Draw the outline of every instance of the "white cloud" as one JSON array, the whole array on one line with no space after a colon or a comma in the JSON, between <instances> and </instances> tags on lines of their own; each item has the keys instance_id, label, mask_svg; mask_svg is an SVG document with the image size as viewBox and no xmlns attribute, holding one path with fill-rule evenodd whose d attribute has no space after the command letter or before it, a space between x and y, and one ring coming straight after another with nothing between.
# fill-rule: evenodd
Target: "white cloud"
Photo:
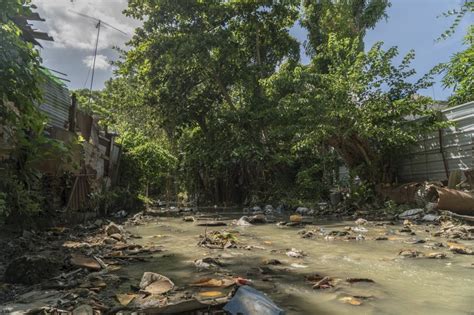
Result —
<instances>
[{"instance_id":1,"label":"white cloud","mask_svg":"<svg viewBox=\"0 0 474 315\"><path fill-rule=\"evenodd\" d=\"M99 54L96 56L95 69L104 70L106 70L111 67L110 61L109 61L108 57L104 55ZM95 56L91 55L86 57L81 61L88 67L91 68L93 64L94 57Z\"/></svg>"},{"instance_id":2,"label":"white cloud","mask_svg":"<svg viewBox=\"0 0 474 315\"><path fill-rule=\"evenodd\" d=\"M94 50L97 33L96 20L82 16L74 12L78 12L101 20L121 30L130 35L125 35L117 31L106 26L102 26L100 31L99 46L99 50L119 46L123 47L126 42L131 38L135 28L141 25L141 22L128 18L121 13L127 6L127 0L33 0L33 2L38 8L37 10L46 21L44 22L34 23L36 27L49 33L54 39L53 46L58 47L86 50Z\"/></svg>"}]
</instances>

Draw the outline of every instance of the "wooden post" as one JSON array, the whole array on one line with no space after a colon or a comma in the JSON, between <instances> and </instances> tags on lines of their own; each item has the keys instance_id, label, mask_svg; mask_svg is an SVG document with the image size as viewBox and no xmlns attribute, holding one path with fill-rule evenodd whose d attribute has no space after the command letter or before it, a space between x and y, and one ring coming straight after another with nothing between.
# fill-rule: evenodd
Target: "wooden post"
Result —
<instances>
[{"instance_id":1,"label":"wooden post","mask_svg":"<svg viewBox=\"0 0 474 315\"><path fill-rule=\"evenodd\" d=\"M75 132L76 126L76 119L77 101L76 94L74 93L72 93L71 100L71 104L69 112L69 131L74 132Z\"/></svg>"}]
</instances>

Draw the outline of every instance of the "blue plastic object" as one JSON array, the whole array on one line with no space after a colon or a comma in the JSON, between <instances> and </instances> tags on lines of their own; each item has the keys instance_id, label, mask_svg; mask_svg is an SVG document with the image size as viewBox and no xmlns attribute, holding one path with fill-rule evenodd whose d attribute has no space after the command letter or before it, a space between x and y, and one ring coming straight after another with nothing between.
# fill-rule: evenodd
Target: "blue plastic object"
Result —
<instances>
[{"instance_id":1,"label":"blue plastic object","mask_svg":"<svg viewBox=\"0 0 474 315\"><path fill-rule=\"evenodd\" d=\"M248 286L241 286L237 291L233 298L224 306L224 310L233 315L284 315L285 311L277 306L276 304L265 295L252 287Z\"/></svg>"}]
</instances>

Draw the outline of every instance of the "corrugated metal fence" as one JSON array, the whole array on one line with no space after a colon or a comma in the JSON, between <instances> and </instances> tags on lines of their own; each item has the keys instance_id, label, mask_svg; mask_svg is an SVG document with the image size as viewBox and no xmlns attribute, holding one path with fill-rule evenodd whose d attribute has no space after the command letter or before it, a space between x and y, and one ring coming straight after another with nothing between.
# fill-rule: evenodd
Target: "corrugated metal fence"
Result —
<instances>
[{"instance_id":1,"label":"corrugated metal fence","mask_svg":"<svg viewBox=\"0 0 474 315\"><path fill-rule=\"evenodd\" d=\"M443 110L441 112L445 120L453 122L453 125L436 133L433 133L419 140L416 145L410 148L398 168L398 177L400 182L420 181L429 180L446 180L450 172L456 170L474 169L473 151L474 147L474 102L470 102L465 104Z\"/></svg>"},{"instance_id":2,"label":"corrugated metal fence","mask_svg":"<svg viewBox=\"0 0 474 315\"><path fill-rule=\"evenodd\" d=\"M52 126L60 128L64 128L67 126L69 115L69 109L71 105L71 98L69 92L67 88L57 83L50 79L45 81L44 90L43 101L39 108L43 111L48 117L48 124Z\"/></svg>"}]
</instances>

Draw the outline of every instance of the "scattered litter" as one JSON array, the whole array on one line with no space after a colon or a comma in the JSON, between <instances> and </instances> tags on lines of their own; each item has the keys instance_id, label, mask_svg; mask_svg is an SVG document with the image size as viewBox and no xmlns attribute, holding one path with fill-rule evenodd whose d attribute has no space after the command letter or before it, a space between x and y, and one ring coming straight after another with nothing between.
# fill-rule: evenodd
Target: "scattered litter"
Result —
<instances>
[{"instance_id":1,"label":"scattered litter","mask_svg":"<svg viewBox=\"0 0 474 315\"><path fill-rule=\"evenodd\" d=\"M174 283L168 278L162 275L156 273L150 272L145 272L143 275L139 285L140 289L150 294L157 294L157 295L166 293L174 288Z\"/></svg>"},{"instance_id":2,"label":"scattered litter","mask_svg":"<svg viewBox=\"0 0 474 315\"><path fill-rule=\"evenodd\" d=\"M267 296L253 288L248 286L241 286L237 291L233 298L224 306L224 310L231 315L245 314L246 315L283 315L285 314L284 310L280 308L271 300Z\"/></svg>"},{"instance_id":3,"label":"scattered litter","mask_svg":"<svg viewBox=\"0 0 474 315\"><path fill-rule=\"evenodd\" d=\"M356 220L355 223L357 225L364 225L368 223L368 221L366 219L360 218Z\"/></svg>"},{"instance_id":4,"label":"scattered litter","mask_svg":"<svg viewBox=\"0 0 474 315\"><path fill-rule=\"evenodd\" d=\"M234 281L236 280L227 278L219 279L207 278L203 278L191 284L190 285L190 286L203 287L228 287L233 285L237 283Z\"/></svg>"},{"instance_id":5,"label":"scattered litter","mask_svg":"<svg viewBox=\"0 0 474 315\"><path fill-rule=\"evenodd\" d=\"M123 306L126 306L131 303L130 302L138 296L137 294L116 294L116 298L119 303Z\"/></svg>"},{"instance_id":6,"label":"scattered litter","mask_svg":"<svg viewBox=\"0 0 474 315\"><path fill-rule=\"evenodd\" d=\"M287 252L286 251L286 255L289 257L296 258L302 258L307 255L303 252L303 251L293 248Z\"/></svg>"},{"instance_id":7,"label":"scattered litter","mask_svg":"<svg viewBox=\"0 0 474 315\"><path fill-rule=\"evenodd\" d=\"M344 297L342 298L338 299L344 303L356 306L358 306L362 305L362 301L353 297Z\"/></svg>"}]
</instances>

